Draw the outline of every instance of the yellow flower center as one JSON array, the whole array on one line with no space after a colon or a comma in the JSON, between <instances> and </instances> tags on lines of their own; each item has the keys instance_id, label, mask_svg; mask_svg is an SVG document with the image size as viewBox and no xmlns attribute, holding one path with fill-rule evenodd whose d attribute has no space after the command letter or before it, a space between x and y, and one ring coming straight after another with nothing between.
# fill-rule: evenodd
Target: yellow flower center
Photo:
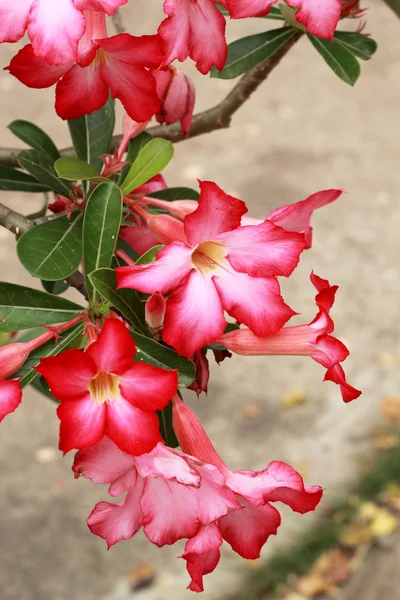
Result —
<instances>
[{"instance_id":1,"label":"yellow flower center","mask_svg":"<svg viewBox=\"0 0 400 600\"><path fill-rule=\"evenodd\" d=\"M223 246L216 242L208 241L209 242L204 242L198 245L192 255L192 263L194 267L204 274L211 274L219 267L223 266L225 259L225 250Z\"/></svg>"},{"instance_id":2,"label":"yellow flower center","mask_svg":"<svg viewBox=\"0 0 400 600\"><path fill-rule=\"evenodd\" d=\"M114 374L106 372L100 372L92 378L88 386L88 390L94 402L101 404L107 401L111 401L115 399L119 396L119 378Z\"/></svg>"}]
</instances>

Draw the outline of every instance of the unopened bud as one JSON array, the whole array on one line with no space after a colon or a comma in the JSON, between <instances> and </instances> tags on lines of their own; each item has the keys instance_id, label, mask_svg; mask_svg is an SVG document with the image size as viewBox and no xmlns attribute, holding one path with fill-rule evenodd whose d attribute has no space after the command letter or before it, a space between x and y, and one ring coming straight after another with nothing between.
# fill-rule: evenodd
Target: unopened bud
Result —
<instances>
[{"instance_id":1,"label":"unopened bud","mask_svg":"<svg viewBox=\"0 0 400 600\"><path fill-rule=\"evenodd\" d=\"M208 387L208 383L210 374L209 371L209 364L208 360L206 356L206 351L202 348L196 351L193 357L193 361L196 367L196 373L194 382L188 387L191 389L199 396L204 391L207 395Z\"/></svg>"},{"instance_id":2,"label":"unopened bud","mask_svg":"<svg viewBox=\"0 0 400 600\"><path fill-rule=\"evenodd\" d=\"M193 200L184 200L168 201L156 198L152 198L148 199L149 205L155 206L167 210L172 216L181 221L184 221L185 217L190 214L194 212L199 206L197 201Z\"/></svg>"},{"instance_id":3,"label":"unopened bud","mask_svg":"<svg viewBox=\"0 0 400 600\"><path fill-rule=\"evenodd\" d=\"M150 296L146 302L145 309L145 319L151 331L155 333L159 332L163 328L166 306L166 301L163 295L159 292L155 292Z\"/></svg>"},{"instance_id":4,"label":"unopened bud","mask_svg":"<svg viewBox=\"0 0 400 600\"><path fill-rule=\"evenodd\" d=\"M148 121L142 122L137 122L130 118L128 114L125 112L123 117L122 126L122 139L120 144L116 152L116 156L118 160L121 160L123 155L126 151L130 140L135 137L136 137L147 127Z\"/></svg>"},{"instance_id":5,"label":"unopened bud","mask_svg":"<svg viewBox=\"0 0 400 600\"><path fill-rule=\"evenodd\" d=\"M192 80L179 69L170 65L167 69L152 72L157 84L157 93L162 102L160 111L156 115L156 119L160 123L172 124L180 119L183 135L187 135L190 131L195 101L195 89Z\"/></svg>"}]
</instances>

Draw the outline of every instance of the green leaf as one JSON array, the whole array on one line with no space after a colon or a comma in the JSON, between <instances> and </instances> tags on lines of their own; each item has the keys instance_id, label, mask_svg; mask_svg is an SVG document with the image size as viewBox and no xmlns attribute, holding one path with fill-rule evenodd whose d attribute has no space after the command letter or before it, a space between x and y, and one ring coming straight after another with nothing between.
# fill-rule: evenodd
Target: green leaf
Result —
<instances>
[{"instance_id":1,"label":"green leaf","mask_svg":"<svg viewBox=\"0 0 400 600\"><path fill-rule=\"evenodd\" d=\"M33 276L50 281L54 281L66 278L78 268L82 255L82 228L83 212L75 211L70 218L64 216L41 224L29 230L20 237L17 244L17 253L20 261L27 271Z\"/></svg>"},{"instance_id":2,"label":"green leaf","mask_svg":"<svg viewBox=\"0 0 400 600\"><path fill-rule=\"evenodd\" d=\"M32 148L47 153L53 160L57 160L60 156L60 153L51 138L40 128L31 122L23 120L14 120L8 127L16 136Z\"/></svg>"},{"instance_id":3,"label":"green leaf","mask_svg":"<svg viewBox=\"0 0 400 600\"><path fill-rule=\"evenodd\" d=\"M360 66L357 60L352 53L343 46L329 41L318 38L307 33L307 35L312 44L335 74L346 83L353 86L357 80L360 74Z\"/></svg>"},{"instance_id":4,"label":"green leaf","mask_svg":"<svg viewBox=\"0 0 400 600\"><path fill-rule=\"evenodd\" d=\"M279 9L275 7L271 7L269 13L258 18L270 19L277 20L284 20L284 19ZM222 14L227 17L230 17L230 14L228 10L224 7L216 3L216 6L221 13Z\"/></svg>"},{"instance_id":5,"label":"green leaf","mask_svg":"<svg viewBox=\"0 0 400 600\"><path fill-rule=\"evenodd\" d=\"M69 284L64 280L52 281L42 280L41 282L43 287L47 292L51 294L58 295L62 293L68 289L69 288Z\"/></svg>"},{"instance_id":6,"label":"green leaf","mask_svg":"<svg viewBox=\"0 0 400 600\"><path fill-rule=\"evenodd\" d=\"M161 190L147 194L148 197L152 197L168 201L183 200L199 200L200 195L197 191L190 188L184 187L173 187Z\"/></svg>"},{"instance_id":7,"label":"green leaf","mask_svg":"<svg viewBox=\"0 0 400 600\"><path fill-rule=\"evenodd\" d=\"M179 443L176 437L172 424L172 403L171 401L163 411L157 411L159 422L160 432L164 442L168 446L174 448L179 446Z\"/></svg>"},{"instance_id":8,"label":"green leaf","mask_svg":"<svg viewBox=\"0 0 400 600\"><path fill-rule=\"evenodd\" d=\"M376 41L358 32L336 31L334 37L334 43L341 45L351 52L355 56L363 60L369 60L371 57L377 50L377 45Z\"/></svg>"},{"instance_id":9,"label":"green leaf","mask_svg":"<svg viewBox=\"0 0 400 600\"><path fill-rule=\"evenodd\" d=\"M110 267L118 236L122 215L122 192L113 182L99 184L90 195L85 212L83 227L83 252L85 276L88 295L94 305L97 299L97 293L87 275L98 269Z\"/></svg>"},{"instance_id":10,"label":"green leaf","mask_svg":"<svg viewBox=\"0 0 400 600\"><path fill-rule=\"evenodd\" d=\"M228 46L228 57L224 68L219 72L214 66L211 71L211 77L226 79L231 79L237 77L275 54L291 38L298 33L295 28L289 27L283 27L243 38L235 41Z\"/></svg>"},{"instance_id":11,"label":"green leaf","mask_svg":"<svg viewBox=\"0 0 400 600\"><path fill-rule=\"evenodd\" d=\"M124 166L121 173L120 181L123 181L128 173L131 165L135 160L142 148L152 140L152 136L145 132L143 132L129 141L128 150L125 160L126 162L131 163Z\"/></svg>"},{"instance_id":12,"label":"green leaf","mask_svg":"<svg viewBox=\"0 0 400 600\"><path fill-rule=\"evenodd\" d=\"M136 361L140 361L169 370L178 370L179 384L182 387L187 387L192 383L195 377L195 366L193 362L177 354L176 351L157 342L149 338L135 332L131 332L136 344L138 351L135 358Z\"/></svg>"},{"instance_id":13,"label":"green leaf","mask_svg":"<svg viewBox=\"0 0 400 600\"><path fill-rule=\"evenodd\" d=\"M161 245L156 245L151 248L137 259L136 264L135 262L136 265L147 264L155 261L157 252L163 248L165 246Z\"/></svg>"},{"instance_id":14,"label":"green leaf","mask_svg":"<svg viewBox=\"0 0 400 600\"><path fill-rule=\"evenodd\" d=\"M91 180L97 183L110 181L109 180L101 176L95 167L75 157L64 157L57 160L54 165L56 171L59 178L71 181L86 180Z\"/></svg>"},{"instance_id":15,"label":"green leaf","mask_svg":"<svg viewBox=\"0 0 400 600\"><path fill-rule=\"evenodd\" d=\"M121 186L123 193L127 194L159 173L166 167L172 158L174 151L173 145L171 142L161 138L154 138L145 145L139 152L135 161L130 168L128 173Z\"/></svg>"},{"instance_id":16,"label":"green leaf","mask_svg":"<svg viewBox=\"0 0 400 600\"><path fill-rule=\"evenodd\" d=\"M51 189L64 196L69 197L71 188L71 184L61 181L60 181L54 168L54 160L46 153L35 150L24 150L18 154L17 159L20 165L37 180Z\"/></svg>"},{"instance_id":17,"label":"green leaf","mask_svg":"<svg viewBox=\"0 0 400 600\"><path fill-rule=\"evenodd\" d=\"M113 269L103 268L93 272L88 276L92 285L97 291L100 296L104 298L115 308L133 325L142 332L145 330L145 317L144 306L137 294L134 290L126 288L117 290L116 275Z\"/></svg>"},{"instance_id":18,"label":"green leaf","mask_svg":"<svg viewBox=\"0 0 400 600\"><path fill-rule=\"evenodd\" d=\"M11 377L22 377L20 384L22 388L31 383L40 375L34 368L39 364L41 358L57 355L63 351L69 346L73 344L82 334L84 326L83 323L79 323L61 335L57 341L52 340L32 352L22 367Z\"/></svg>"},{"instance_id":19,"label":"green leaf","mask_svg":"<svg viewBox=\"0 0 400 600\"><path fill-rule=\"evenodd\" d=\"M50 187L44 185L29 175L16 169L4 166L0 166L0 190L9 191L38 192L46 192L50 190Z\"/></svg>"},{"instance_id":20,"label":"green leaf","mask_svg":"<svg viewBox=\"0 0 400 600\"><path fill-rule=\"evenodd\" d=\"M106 104L99 110L94 112L90 115L86 115L78 119L67 121L77 158L95 167L98 172L100 172L103 164L103 162L100 156L108 153L111 140L115 124L114 100L110 97Z\"/></svg>"},{"instance_id":21,"label":"green leaf","mask_svg":"<svg viewBox=\"0 0 400 600\"><path fill-rule=\"evenodd\" d=\"M42 291L10 283L0 282L0 331L7 332L34 328L41 324L48 325L52 325L68 321L76 316L85 309L82 307L64 298L55 296Z\"/></svg>"}]
</instances>

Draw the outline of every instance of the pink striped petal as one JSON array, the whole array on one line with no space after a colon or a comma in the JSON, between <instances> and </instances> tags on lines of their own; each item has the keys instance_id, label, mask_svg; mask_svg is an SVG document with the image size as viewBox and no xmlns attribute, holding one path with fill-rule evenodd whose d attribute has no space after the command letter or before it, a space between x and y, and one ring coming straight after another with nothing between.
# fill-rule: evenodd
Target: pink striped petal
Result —
<instances>
[{"instance_id":1,"label":"pink striped petal","mask_svg":"<svg viewBox=\"0 0 400 600\"><path fill-rule=\"evenodd\" d=\"M265 16L269 11L271 6L277 2L277 0L226 0L227 7L232 18L235 19L250 17Z\"/></svg>"},{"instance_id":2,"label":"pink striped petal","mask_svg":"<svg viewBox=\"0 0 400 600\"><path fill-rule=\"evenodd\" d=\"M74 458L73 470L76 478L82 476L90 480L95 483L108 484L113 482L134 466L135 460L132 456L120 450L109 437L105 435L99 442L85 449L79 451Z\"/></svg>"},{"instance_id":3,"label":"pink striped petal","mask_svg":"<svg viewBox=\"0 0 400 600\"><path fill-rule=\"evenodd\" d=\"M44 376L53 395L59 400L74 400L86 396L89 383L97 372L96 366L92 359L85 353L77 349L71 349L63 352L57 356L42 358L36 369L40 374Z\"/></svg>"},{"instance_id":4,"label":"pink striped petal","mask_svg":"<svg viewBox=\"0 0 400 600\"><path fill-rule=\"evenodd\" d=\"M95 444L100 441L104 434L105 430L105 424L106 408L105 404L96 404L92 399L88 392L87 395L78 400L65 400L57 407L57 414L61 421L60 428L60 435L59 448L65 454L73 449L79 449L86 448Z\"/></svg>"},{"instance_id":5,"label":"pink striped petal","mask_svg":"<svg viewBox=\"0 0 400 600\"><path fill-rule=\"evenodd\" d=\"M135 463L136 467L141 476L145 478L152 477L160 477L166 480L175 480L175 482L199 488L201 480L200 475L191 467L183 454L168 447L160 443L149 453L135 457Z\"/></svg>"},{"instance_id":6,"label":"pink striped petal","mask_svg":"<svg viewBox=\"0 0 400 600\"><path fill-rule=\"evenodd\" d=\"M132 288L147 293L153 293L157 291L165 293L179 285L184 278L193 268L191 260L192 250L187 245L179 241L171 243L167 246L157 252L157 260L149 264L127 267L116 268L116 273L118 288L127 287Z\"/></svg>"},{"instance_id":7,"label":"pink striped petal","mask_svg":"<svg viewBox=\"0 0 400 600\"><path fill-rule=\"evenodd\" d=\"M259 558L261 550L270 535L276 535L279 526L281 522L280 514L275 508L268 504L258 507L254 506L245 500L243 500L244 508L238 511L232 512L221 518L218 522L223 538L231 545L232 549L245 559L254 559Z\"/></svg>"},{"instance_id":8,"label":"pink striped petal","mask_svg":"<svg viewBox=\"0 0 400 600\"><path fill-rule=\"evenodd\" d=\"M80 10L85 10L100 11L105 13L110 16L114 14L115 10L129 1L127 0L73 0L76 8Z\"/></svg>"},{"instance_id":9,"label":"pink striped petal","mask_svg":"<svg viewBox=\"0 0 400 600\"><path fill-rule=\"evenodd\" d=\"M147 364L137 362L120 376L120 386L121 394L133 405L142 410L148 411L163 410L169 403L174 393L176 393L178 382L178 376L176 371L169 371Z\"/></svg>"},{"instance_id":10,"label":"pink striped petal","mask_svg":"<svg viewBox=\"0 0 400 600\"><path fill-rule=\"evenodd\" d=\"M48 63L56 65L78 60L78 44L85 31L85 19L82 12L75 7L73 0L39 0L34 0L31 9L28 26L28 33L31 40L35 54L40 57L45 58Z\"/></svg>"},{"instance_id":11,"label":"pink striped petal","mask_svg":"<svg viewBox=\"0 0 400 600\"><path fill-rule=\"evenodd\" d=\"M244 202L227 194L213 182L207 181L200 181L200 198L197 209L186 217L184 221L184 227L188 241L193 247L203 242L216 240L222 234L226 232L231 231L240 226L241 217L248 211Z\"/></svg>"},{"instance_id":12,"label":"pink striped petal","mask_svg":"<svg viewBox=\"0 0 400 600\"><path fill-rule=\"evenodd\" d=\"M22 398L22 391L18 380L0 380L0 422L9 414L15 411L21 402Z\"/></svg>"},{"instance_id":13,"label":"pink striped petal","mask_svg":"<svg viewBox=\"0 0 400 600\"><path fill-rule=\"evenodd\" d=\"M79 118L86 114L90 114L94 111L100 109L106 102L108 98L108 88L101 75L101 66L94 60L90 65L83 67L76 65L70 68L56 87L56 112L63 120L70 120Z\"/></svg>"},{"instance_id":14,"label":"pink striped petal","mask_svg":"<svg viewBox=\"0 0 400 600\"><path fill-rule=\"evenodd\" d=\"M107 414L106 427L107 433L111 440L123 451L133 455L138 455L149 452L155 447L158 442L162 441L159 431L159 424L156 412L146 412L133 406L121 396L107 406Z\"/></svg>"},{"instance_id":15,"label":"pink striped petal","mask_svg":"<svg viewBox=\"0 0 400 600\"><path fill-rule=\"evenodd\" d=\"M267 220L257 226L242 226L232 231L222 234L219 238L228 252L227 257L233 268L237 271L243 272L256 277L289 276L298 264L300 256L305 246L304 238L302 234L288 232Z\"/></svg>"},{"instance_id":16,"label":"pink striped petal","mask_svg":"<svg viewBox=\"0 0 400 600\"><path fill-rule=\"evenodd\" d=\"M285 0L288 5L295 8L300 7L295 16L298 22L304 25L309 33L318 37L331 40L332 39L337 25L341 15L341 0Z\"/></svg>"},{"instance_id":17,"label":"pink striped petal","mask_svg":"<svg viewBox=\"0 0 400 600\"><path fill-rule=\"evenodd\" d=\"M248 326L256 336L264 336L279 331L283 326L295 313L289 306L285 304L281 295L279 285L275 278L269 278L251 277L245 273L240 273L231 269L220 270L213 279L224 309L239 322Z\"/></svg>"},{"instance_id":18,"label":"pink striped petal","mask_svg":"<svg viewBox=\"0 0 400 600\"><path fill-rule=\"evenodd\" d=\"M0 0L0 43L7 42L15 42L21 39L23 36L27 27L29 14L33 0Z\"/></svg>"},{"instance_id":19,"label":"pink striped petal","mask_svg":"<svg viewBox=\"0 0 400 600\"><path fill-rule=\"evenodd\" d=\"M173 291L168 299L163 331L163 339L177 350L179 354L183 355L189 358L201 347L215 341L224 331L226 323L221 302L212 278L204 276L200 272L193 270L177 289Z\"/></svg>"},{"instance_id":20,"label":"pink striped petal","mask_svg":"<svg viewBox=\"0 0 400 600\"><path fill-rule=\"evenodd\" d=\"M120 374L131 367L133 359L136 353L136 346L134 341L124 323L118 319L109 318L106 321L96 341L90 344L85 351L85 356L90 357L95 363L97 368L97 372L110 372Z\"/></svg>"},{"instance_id":21,"label":"pink striped petal","mask_svg":"<svg viewBox=\"0 0 400 600\"><path fill-rule=\"evenodd\" d=\"M71 69L72 63L60 66L50 65L42 58L36 56L30 43L23 48L14 56L9 65L5 70L9 70L11 74L28 87L40 89L50 87L56 83L61 77Z\"/></svg>"},{"instance_id":22,"label":"pink striped petal","mask_svg":"<svg viewBox=\"0 0 400 600\"><path fill-rule=\"evenodd\" d=\"M203 576L214 571L220 560L220 553L219 549L223 541L221 533L217 525L213 523L206 526L202 526L197 534L186 542L184 553L178 558L184 558L187 562L187 569L192 581L188 587L191 591L200 592L204 591L203 580Z\"/></svg>"}]
</instances>

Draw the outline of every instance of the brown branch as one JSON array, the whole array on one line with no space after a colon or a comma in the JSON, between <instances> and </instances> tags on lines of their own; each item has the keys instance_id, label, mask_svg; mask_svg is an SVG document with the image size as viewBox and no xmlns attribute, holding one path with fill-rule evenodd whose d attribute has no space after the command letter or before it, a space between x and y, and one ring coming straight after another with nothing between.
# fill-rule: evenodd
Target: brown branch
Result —
<instances>
[{"instance_id":1,"label":"brown branch","mask_svg":"<svg viewBox=\"0 0 400 600\"><path fill-rule=\"evenodd\" d=\"M164 138L173 142L177 142L219 129L228 128L235 112L243 105L275 68L304 33L299 30L276 52L268 59L262 62L245 73L222 102L207 110L194 115L189 135L185 138L182 134L180 123L150 127L145 131L152 136ZM0 148L0 164L15 167L19 166L16 157L20 149ZM110 148L112 153L121 141L121 134L113 137ZM61 151L62 156L70 156L74 154L73 148L67 148Z\"/></svg>"},{"instance_id":2,"label":"brown branch","mask_svg":"<svg viewBox=\"0 0 400 600\"><path fill-rule=\"evenodd\" d=\"M0 203L0 226L3 226L18 237L36 225L57 218L53 215L35 220L29 220L21 214L11 209ZM76 288L87 300L88 298L83 275L78 271L76 271L69 276L65 280L70 286ZM58 218L61 215L57 215Z\"/></svg>"}]
</instances>

